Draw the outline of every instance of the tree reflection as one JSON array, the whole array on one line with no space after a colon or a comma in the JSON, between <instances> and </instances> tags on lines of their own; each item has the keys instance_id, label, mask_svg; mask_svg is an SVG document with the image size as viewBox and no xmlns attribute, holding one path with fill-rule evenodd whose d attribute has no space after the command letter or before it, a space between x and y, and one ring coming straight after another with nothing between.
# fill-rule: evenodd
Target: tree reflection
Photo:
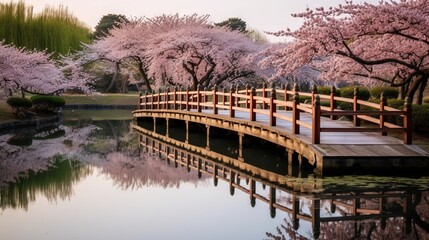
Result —
<instances>
[{"instance_id":1,"label":"tree reflection","mask_svg":"<svg viewBox=\"0 0 429 240\"><path fill-rule=\"evenodd\" d=\"M12 208L20 208L27 209L30 202L35 201L38 194L44 195L49 201L66 200L73 195L73 186L90 174L93 167L98 168L100 172L110 177L116 186L125 189L134 189L146 186L177 187L184 182L198 183L198 177L189 174L184 170L177 170L172 166L165 165L161 160L150 154L140 152L138 134L134 133L130 126L130 121L78 121L76 122L69 122L59 130L55 138L47 137L42 133L35 132L36 134L13 133L0 136L0 205L1 209ZM9 144L11 139L15 140L22 137L31 139L30 144Z\"/></svg>"},{"instance_id":2,"label":"tree reflection","mask_svg":"<svg viewBox=\"0 0 429 240\"><path fill-rule=\"evenodd\" d=\"M42 194L50 201L55 201L58 199L64 200L70 198L73 194L73 185L91 173L91 168L76 161L67 161L57 156L52 164L44 171L35 172L31 170L28 171L26 175L20 177L15 181L8 184L8 186L0 189L0 206L2 210L9 208L21 208L27 210L30 202L35 201L36 199L36 195Z\"/></svg>"}]
</instances>

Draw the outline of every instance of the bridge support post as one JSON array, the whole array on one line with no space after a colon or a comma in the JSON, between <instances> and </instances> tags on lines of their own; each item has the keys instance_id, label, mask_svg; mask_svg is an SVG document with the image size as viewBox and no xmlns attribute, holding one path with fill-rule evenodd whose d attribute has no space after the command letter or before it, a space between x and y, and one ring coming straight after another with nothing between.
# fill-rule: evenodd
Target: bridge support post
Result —
<instances>
[{"instance_id":1,"label":"bridge support post","mask_svg":"<svg viewBox=\"0 0 429 240\"><path fill-rule=\"evenodd\" d=\"M218 171L218 166L214 164L213 167L213 176L214 186L217 186L218 184L218 177L217 179Z\"/></svg>"},{"instance_id":2,"label":"bridge support post","mask_svg":"<svg viewBox=\"0 0 429 240\"><path fill-rule=\"evenodd\" d=\"M169 135L169 118L166 118L166 136L168 139Z\"/></svg>"},{"instance_id":3,"label":"bridge support post","mask_svg":"<svg viewBox=\"0 0 429 240\"><path fill-rule=\"evenodd\" d=\"M210 151L210 125L206 125L206 150Z\"/></svg>"},{"instance_id":4,"label":"bridge support post","mask_svg":"<svg viewBox=\"0 0 429 240\"><path fill-rule=\"evenodd\" d=\"M318 239L320 235L320 200L313 199L312 202L312 210L311 208L312 215L312 219L313 235L315 239Z\"/></svg>"},{"instance_id":5,"label":"bridge support post","mask_svg":"<svg viewBox=\"0 0 429 240\"><path fill-rule=\"evenodd\" d=\"M294 150L292 149L287 149L287 154L288 158L287 156L288 166L288 176L291 177L293 176L293 156Z\"/></svg>"},{"instance_id":6,"label":"bridge support post","mask_svg":"<svg viewBox=\"0 0 429 240\"><path fill-rule=\"evenodd\" d=\"M239 161L243 161L244 163L243 150L243 143L244 133L239 132L238 134L239 138L239 144L238 155L238 159Z\"/></svg>"},{"instance_id":7,"label":"bridge support post","mask_svg":"<svg viewBox=\"0 0 429 240\"><path fill-rule=\"evenodd\" d=\"M412 121L412 110L411 106L412 106L410 98L406 97L408 98L405 98L404 109L405 112L403 120L405 130L403 138L405 144L410 145L412 144L412 134L413 130Z\"/></svg>"},{"instance_id":8,"label":"bridge support post","mask_svg":"<svg viewBox=\"0 0 429 240\"><path fill-rule=\"evenodd\" d=\"M276 189L274 187L270 186L269 195L269 204L270 214L271 218L275 218L276 214L276 207L275 209L274 205L276 202Z\"/></svg>"},{"instance_id":9,"label":"bridge support post","mask_svg":"<svg viewBox=\"0 0 429 240\"><path fill-rule=\"evenodd\" d=\"M231 169L230 171L229 187L230 189L230 195L233 196L235 192L235 187L234 187L236 175L235 172L234 173Z\"/></svg>"},{"instance_id":10,"label":"bridge support post","mask_svg":"<svg viewBox=\"0 0 429 240\"><path fill-rule=\"evenodd\" d=\"M251 206L254 207L256 204L256 198L254 196L256 192L256 184L254 180L252 179L250 179L250 187L249 191L250 199Z\"/></svg>"},{"instance_id":11,"label":"bridge support post","mask_svg":"<svg viewBox=\"0 0 429 240\"><path fill-rule=\"evenodd\" d=\"M296 230L300 229L299 228L299 217L298 219L299 211L300 201L298 197L294 195L292 197L292 216L293 228Z\"/></svg>"},{"instance_id":12,"label":"bridge support post","mask_svg":"<svg viewBox=\"0 0 429 240\"><path fill-rule=\"evenodd\" d=\"M189 121L185 121L186 130L185 141L186 144L189 144Z\"/></svg>"}]
</instances>

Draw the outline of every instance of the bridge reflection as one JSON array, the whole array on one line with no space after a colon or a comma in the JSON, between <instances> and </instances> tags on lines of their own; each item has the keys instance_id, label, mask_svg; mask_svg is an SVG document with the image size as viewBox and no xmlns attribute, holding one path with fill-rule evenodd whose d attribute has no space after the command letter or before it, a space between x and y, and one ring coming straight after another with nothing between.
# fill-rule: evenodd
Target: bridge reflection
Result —
<instances>
[{"instance_id":1,"label":"bridge reflection","mask_svg":"<svg viewBox=\"0 0 429 240\"><path fill-rule=\"evenodd\" d=\"M217 187L219 180L228 182L230 194L234 195L237 190L249 195L250 203L253 208L256 203L256 199L267 204L272 218L276 216L277 211L286 212L290 217L290 221L280 228L277 234L267 233L268 237L275 239L283 239L284 234L298 234L301 225L306 222L311 224L313 237L329 239L334 228L348 232L348 238L356 238L366 235L371 236L374 232L397 228L398 220L401 225L401 236L407 236L411 234L417 234L422 231L424 235L429 234L429 225L423 219L429 216L420 217L420 214L428 215L428 192L422 192L415 187L373 187L369 185L361 187L340 185L336 187L320 178L314 178L311 174L305 178L288 176L288 172L260 168L238 159L215 152L205 148L200 148L137 126L133 126L139 132L140 143L144 152L156 155L170 165L174 164L175 167L183 167L189 171L195 171L199 177L206 175L211 177L215 186ZM422 212L418 209L427 209ZM283 234L281 229L285 229Z\"/></svg>"}]
</instances>

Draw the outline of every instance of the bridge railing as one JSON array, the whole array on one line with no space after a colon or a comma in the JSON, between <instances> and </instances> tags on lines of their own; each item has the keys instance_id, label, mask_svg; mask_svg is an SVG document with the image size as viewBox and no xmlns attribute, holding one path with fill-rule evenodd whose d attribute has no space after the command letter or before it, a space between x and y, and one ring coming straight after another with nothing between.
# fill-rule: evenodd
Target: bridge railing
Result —
<instances>
[{"instance_id":1,"label":"bridge railing","mask_svg":"<svg viewBox=\"0 0 429 240\"><path fill-rule=\"evenodd\" d=\"M312 130L312 144L320 144L320 135L324 132L380 132L383 136L390 132L402 132L404 144L412 144L412 114L410 101L406 99L403 110L399 110L387 106L386 100L382 95L379 104L358 99L359 89L355 89L353 98L340 97L335 95L335 88L332 88L330 95L318 94L315 86L310 93L300 92L296 85L291 90L289 86L279 89L272 87L268 88L264 86L258 90L247 85L244 89L234 88L219 90L216 86L211 90L199 88L193 91L176 88L172 90L160 91L152 93L140 94L139 101L139 109L148 110L181 110L202 112L202 110L212 110L212 114L218 114L219 109L229 111L230 118L235 118L237 111L248 113L250 121L256 121L256 114L268 116L269 126L275 126L278 119L291 122L293 134L300 134L301 127ZM354 127L329 127L321 126L321 117L329 117L335 121L341 116L351 117ZM352 110L342 110L337 108L338 103L347 103L352 106ZM388 117L402 118L403 126L388 121ZM301 120L302 112L310 114L312 118L311 123ZM300 102L300 95L309 98L307 102ZM374 125L361 125L362 120ZM329 103L325 106L321 106L321 102Z\"/></svg>"}]
</instances>

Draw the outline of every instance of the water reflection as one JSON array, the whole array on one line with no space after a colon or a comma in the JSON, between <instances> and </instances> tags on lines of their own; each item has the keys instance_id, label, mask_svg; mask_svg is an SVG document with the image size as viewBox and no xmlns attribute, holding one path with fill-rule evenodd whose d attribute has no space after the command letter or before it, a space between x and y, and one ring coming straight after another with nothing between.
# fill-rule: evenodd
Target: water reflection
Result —
<instances>
[{"instance_id":1,"label":"water reflection","mask_svg":"<svg viewBox=\"0 0 429 240\"><path fill-rule=\"evenodd\" d=\"M225 189L227 195L233 195L233 199L206 199L200 203L203 210L194 214L191 208L186 210L199 222L214 212L230 211L229 219L237 219L237 224L232 226L236 232L244 231L238 223L248 221L244 216L249 210L234 217L236 205L227 207L227 202L239 201L239 205L256 207L250 211L256 212L261 205L265 214L253 216L259 220L258 226L268 222L271 226L261 232L267 239L377 239L429 239L429 198L428 187L429 179L424 177L417 179L362 176L344 176L319 179L307 174L300 174L306 178L288 176L288 167L283 160L284 152L252 145L252 151L243 157L246 161L236 160L236 147L223 145L230 150L215 152L221 145L220 138L211 142L211 149L201 148L186 149L186 144L178 140L131 130L131 121L100 121L80 120L66 122L62 125L26 134L22 132L13 132L0 136L0 203L2 209L26 209L42 195L54 204L59 200L73 200L75 186L93 174L99 174L111 181L120 190L135 190L160 188L164 191L155 193L163 195L167 191L179 190L184 191L187 185L201 185L210 181L219 189ZM187 203L200 195L206 195L214 189L202 190L188 189L186 200L168 201L169 207L175 202ZM172 219L171 212L164 213L166 206L147 205L148 209L153 207L155 216L164 219ZM191 220L179 215L175 220L167 223L188 225ZM10 139L27 138L27 144L11 144ZM211 210L207 207L218 201L224 201L221 208ZM211 227L215 228L226 221L222 218L213 222ZM124 211L130 199L126 200L118 211ZM274 223L269 222L270 216L278 220ZM269 163L271 155L275 160ZM98 203L84 203L92 206ZM130 212L139 211L133 207ZM141 220L140 215L133 220ZM146 190L147 195L154 193ZM102 229L108 233L111 229Z\"/></svg>"},{"instance_id":2,"label":"water reflection","mask_svg":"<svg viewBox=\"0 0 429 240\"><path fill-rule=\"evenodd\" d=\"M321 239L427 239L429 235L429 196L428 187L429 179L425 177L419 179L401 178L396 179L385 177L380 178L367 176L334 177L321 179L310 176L306 178L298 178L288 177L278 172L277 166L271 171L267 167L263 169L242 161L215 152L203 150L190 145L135 126L140 132L140 141L144 151L157 155L169 164L195 172L200 177L204 175L212 177L215 187L220 179L228 183L230 194L234 195L237 190L249 195L250 205L254 207L257 200L268 205L269 214L275 219L277 210L287 213L288 217L282 225L277 227L277 232L267 233L267 237L271 239L304 239L308 238ZM311 231L304 232L302 226Z\"/></svg>"},{"instance_id":3,"label":"water reflection","mask_svg":"<svg viewBox=\"0 0 429 240\"><path fill-rule=\"evenodd\" d=\"M53 125L30 131L26 130L19 130L0 136L0 205L3 210L7 208L17 208L28 209L29 203L36 201L36 196L40 194L46 197L49 201L64 200L70 198L73 194L73 186L84 178L91 174L94 168L112 180L115 185L123 189L133 189L151 186L161 186L165 188L173 187L178 188L182 182L193 182L197 184L198 178L184 171L178 171L166 165L153 155L142 153L139 149L139 143L137 135L130 127L131 121L127 120L111 121L98 121L82 120L65 122L63 126Z\"/></svg>"}]
</instances>

